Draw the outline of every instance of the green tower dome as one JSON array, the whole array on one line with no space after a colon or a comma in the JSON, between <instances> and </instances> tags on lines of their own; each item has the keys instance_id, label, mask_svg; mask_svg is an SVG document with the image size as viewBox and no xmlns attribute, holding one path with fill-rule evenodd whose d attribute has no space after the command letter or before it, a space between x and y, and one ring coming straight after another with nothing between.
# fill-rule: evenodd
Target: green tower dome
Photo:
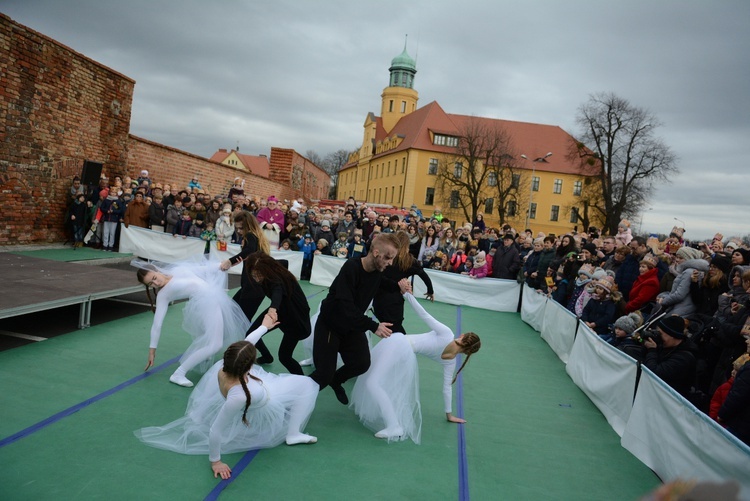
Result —
<instances>
[{"instance_id":1,"label":"green tower dome","mask_svg":"<svg viewBox=\"0 0 750 501\"><path fill-rule=\"evenodd\" d=\"M390 87L396 87L413 88L415 73L416 75L416 61L408 55L405 44L402 53L394 58L389 69L390 73Z\"/></svg>"}]
</instances>

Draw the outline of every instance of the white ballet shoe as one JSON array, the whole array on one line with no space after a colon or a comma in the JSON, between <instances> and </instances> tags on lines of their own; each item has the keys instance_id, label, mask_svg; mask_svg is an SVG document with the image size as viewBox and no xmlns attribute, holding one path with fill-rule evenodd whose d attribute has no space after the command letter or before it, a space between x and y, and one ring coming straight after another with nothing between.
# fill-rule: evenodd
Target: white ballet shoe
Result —
<instances>
[{"instance_id":1,"label":"white ballet shoe","mask_svg":"<svg viewBox=\"0 0 750 501\"><path fill-rule=\"evenodd\" d=\"M304 367L313 365L313 359L311 358L307 359L305 359L299 362L300 366Z\"/></svg>"},{"instance_id":2,"label":"white ballet shoe","mask_svg":"<svg viewBox=\"0 0 750 501\"><path fill-rule=\"evenodd\" d=\"M176 374L171 375L169 379L172 383L185 387L192 387L195 385L183 375L181 375L174 373Z\"/></svg>"},{"instance_id":3,"label":"white ballet shoe","mask_svg":"<svg viewBox=\"0 0 750 501\"><path fill-rule=\"evenodd\" d=\"M402 437L404 433L402 428L398 427L399 428L387 428L375 433L375 437L380 439L397 438Z\"/></svg>"},{"instance_id":4,"label":"white ballet shoe","mask_svg":"<svg viewBox=\"0 0 750 501\"><path fill-rule=\"evenodd\" d=\"M313 444L317 442L317 437L312 436L307 434L300 433L296 434L290 435L286 437L286 445L309 444Z\"/></svg>"}]
</instances>

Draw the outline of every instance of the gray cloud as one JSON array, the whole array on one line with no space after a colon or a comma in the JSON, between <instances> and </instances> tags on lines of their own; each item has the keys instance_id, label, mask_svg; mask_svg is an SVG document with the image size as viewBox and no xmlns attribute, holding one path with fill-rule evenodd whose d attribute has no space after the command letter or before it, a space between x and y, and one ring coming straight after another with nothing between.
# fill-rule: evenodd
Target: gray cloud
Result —
<instances>
[{"instance_id":1,"label":"gray cloud","mask_svg":"<svg viewBox=\"0 0 750 501\"><path fill-rule=\"evenodd\" d=\"M747 29L750 3L741 0L608 2L543 0L521 3L467 1L460 5L442 0L404 2L384 0L375 7L347 1L203 2L198 0L109 2L90 0L5 0L3 13L136 80L131 133L203 156L239 144L244 153L267 153L272 145L324 153L359 145L366 112L379 113L380 94L387 83L390 60L401 52L407 32L409 53L418 60L416 85L422 105L435 100L448 112L558 125L574 135L576 110L594 92L612 92L655 114L665 123L659 134L678 156L681 175L659 188L643 218L643 231L669 231L676 217L685 220L692 238L708 237L720 228L725 235L750 233L741 222L748 209L745 142L749 136L750 35Z\"/></svg>"}]
</instances>

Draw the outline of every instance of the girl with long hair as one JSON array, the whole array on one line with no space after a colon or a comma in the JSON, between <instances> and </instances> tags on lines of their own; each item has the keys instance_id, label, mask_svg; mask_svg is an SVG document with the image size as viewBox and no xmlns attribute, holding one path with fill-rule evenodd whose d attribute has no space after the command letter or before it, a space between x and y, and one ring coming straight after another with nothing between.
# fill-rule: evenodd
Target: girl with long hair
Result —
<instances>
[{"instance_id":1,"label":"girl with long hair","mask_svg":"<svg viewBox=\"0 0 750 501\"><path fill-rule=\"evenodd\" d=\"M425 252L429 251L436 252L440 244L440 240L437 234L437 230L433 224L426 229L424 238L423 238L418 257L418 260L421 262Z\"/></svg>"},{"instance_id":2,"label":"girl with long hair","mask_svg":"<svg viewBox=\"0 0 750 501\"><path fill-rule=\"evenodd\" d=\"M245 269L244 273L248 274L247 281L259 287L271 301L270 307L258 316L251 330L259 326L261 320L267 314L280 322L278 328L284 333L278 352L279 360L290 373L304 375L300 365L293 357L294 350L298 342L309 336L311 332L310 315L310 309L305 295L293 274L279 261L261 252L256 252L248 256L245 262Z\"/></svg>"},{"instance_id":3,"label":"girl with long hair","mask_svg":"<svg viewBox=\"0 0 750 501\"><path fill-rule=\"evenodd\" d=\"M313 410L319 392L318 385L308 377L288 374L272 374L255 365L256 351L253 343L278 323L266 314L261 325L242 341L235 342L227 348L221 361L217 362L204 376L191 394L184 417L163 426L143 428L134 433L140 440L151 446L184 454L199 455L208 454L215 477L226 479L231 476L231 468L221 461L221 454L273 447L285 442L289 445L316 443L317 438L303 432Z\"/></svg>"},{"instance_id":4,"label":"girl with long hair","mask_svg":"<svg viewBox=\"0 0 750 501\"><path fill-rule=\"evenodd\" d=\"M222 262L221 269L226 270L246 260L249 255L259 251L270 256L270 245L254 215L247 211L242 210L234 214L235 231L241 238L241 251L237 254ZM255 283L248 279L248 266L244 265L241 281L241 288L233 297L234 301L238 304L251 323L265 296L263 290ZM270 363L274 360L269 350L261 340L256 346L261 355L256 362L261 365Z\"/></svg>"},{"instance_id":5,"label":"girl with long hair","mask_svg":"<svg viewBox=\"0 0 750 501\"><path fill-rule=\"evenodd\" d=\"M400 280L418 275L426 285L427 289L426 296L430 301L434 301L434 293L432 281L420 264L409 252L409 235L403 231L397 231L396 236L399 245L397 255L392 264L387 267L382 275L379 288L373 300L373 308L375 315L380 322L388 322L393 324L391 328L393 332L405 332L403 325L404 315L404 301L398 284Z\"/></svg>"},{"instance_id":6,"label":"girl with long hair","mask_svg":"<svg viewBox=\"0 0 750 501\"><path fill-rule=\"evenodd\" d=\"M153 366L165 316L171 302L180 299L189 299L183 310L183 329L191 335L193 341L180 359L180 365L170 377L171 382L184 387L192 387L193 383L186 376L187 372L205 362L209 362L214 355L233 342L242 338L251 323L241 310L226 294L227 276L219 270L218 263L205 261L200 263L156 264L134 260L131 264L139 268L137 274L139 281L144 284L155 315L152 323L148 359L145 371ZM150 296L153 290L155 298Z\"/></svg>"},{"instance_id":7,"label":"girl with long hair","mask_svg":"<svg viewBox=\"0 0 750 501\"><path fill-rule=\"evenodd\" d=\"M426 312L413 295L408 280L404 279L399 284L404 297L419 316L432 330L422 334L406 335L394 331L391 336L380 341L372 350L370 369L358 378L353 389L351 407L366 427L376 432L375 437L395 441L410 438L418 445L421 435L421 412L419 394L419 375L416 354L421 354L443 366L443 393L446 418L449 422L466 423L464 419L452 415L452 385L472 355L481 348L480 338L475 333L467 332L454 339L453 331ZM458 371L454 373L458 355L466 355Z\"/></svg>"}]
</instances>

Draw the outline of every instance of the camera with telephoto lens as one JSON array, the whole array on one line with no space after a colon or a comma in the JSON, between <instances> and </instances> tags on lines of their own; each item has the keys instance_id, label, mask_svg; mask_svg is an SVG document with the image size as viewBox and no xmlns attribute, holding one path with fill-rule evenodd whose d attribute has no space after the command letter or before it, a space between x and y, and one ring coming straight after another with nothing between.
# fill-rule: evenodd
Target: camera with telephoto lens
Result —
<instances>
[{"instance_id":1,"label":"camera with telephoto lens","mask_svg":"<svg viewBox=\"0 0 750 501\"><path fill-rule=\"evenodd\" d=\"M633 339L643 344L647 339L651 339L658 344L662 340L658 330L654 328L647 328L633 334Z\"/></svg>"}]
</instances>

